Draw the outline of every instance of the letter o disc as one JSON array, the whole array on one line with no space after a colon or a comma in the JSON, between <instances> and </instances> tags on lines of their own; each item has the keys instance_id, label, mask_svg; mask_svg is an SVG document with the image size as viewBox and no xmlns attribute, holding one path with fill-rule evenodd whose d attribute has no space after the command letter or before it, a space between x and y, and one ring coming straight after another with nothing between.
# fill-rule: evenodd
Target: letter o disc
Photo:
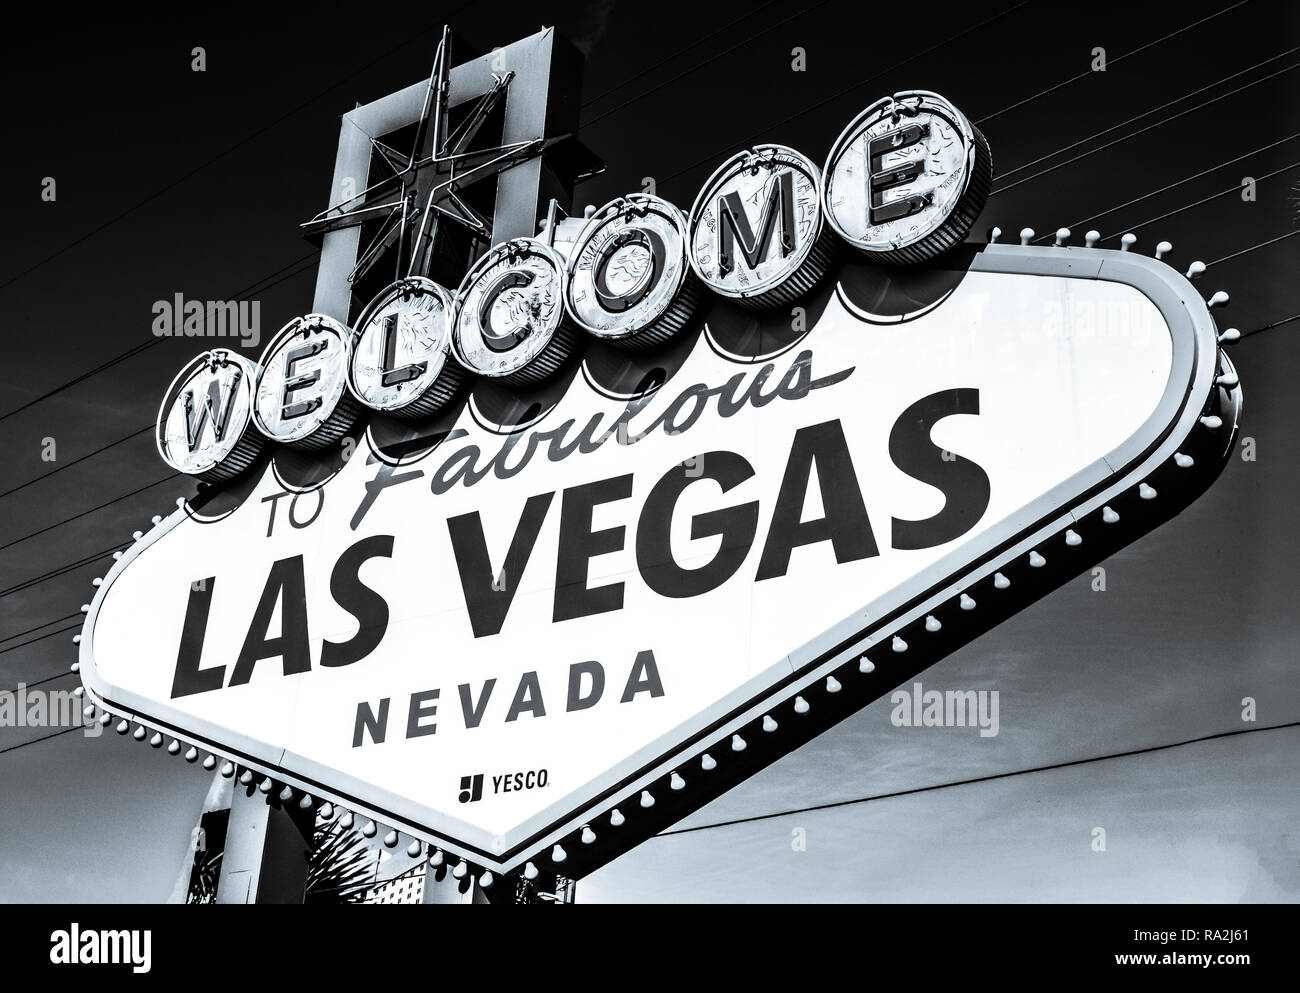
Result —
<instances>
[{"instance_id":1,"label":"letter o disc","mask_svg":"<svg viewBox=\"0 0 1300 993\"><path fill-rule=\"evenodd\" d=\"M582 230L569 256L566 303L576 324L595 337L632 350L653 347L668 340L686 325L703 295L699 282L689 264L686 248L686 219L674 205L657 197L635 193L610 202L594 213Z\"/></svg>"},{"instance_id":2,"label":"letter o disc","mask_svg":"<svg viewBox=\"0 0 1300 993\"><path fill-rule=\"evenodd\" d=\"M303 450L318 450L339 442L359 415L362 407L346 388L351 352L352 334L345 326L325 315L310 314L288 322L270 341L263 355L255 394L254 417L257 427L271 440Z\"/></svg>"},{"instance_id":3,"label":"letter o disc","mask_svg":"<svg viewBox=\"0 0 1300 993\"><path fill-rule=\"evenodd\" d=\"M891 264L917 264L945 252L963 241L988 199L992 179L991 151L983 135L957 108L938 94L921 90L902 92L875 102L850 123L832 147L824 173L823 202L829 224L842 237L877 262Z\"/></svg>"},{"instance_id":4,"label":"letter o disc","mask_svg":"<svg viewBox=\"0 0 1300 993\"><path fill-rule=\"evenodd\" d=\"M457 305L452 334L452 349L458 361L472 372L513 385L531 385L547 378L558 370L576 343L577 331L564 305L566 275L562 257L541 241L520 238L504 243L489 251L468 271L457 292Z\"/></svg>"},{"instance_id":5,"label":"letter o disc","mask_svg":"<svg viewBox=\"0 0 1300 993\"><path fill-rule=\"evenodd\" d=\"M226 349L215 349L200 354L184 366L167 391L157 419L156 440L159 453L167 464L178 471L209 482L232 479L249 467L265 445L265 438L255 429L252 417L254 386L258 371L254 364Z\"/></svg>"},{"instance_id":6,"label":"letter o disc","mask_svg":"<svg viewBox=\"0 0 1300 993\"><path fill-rule=\"evenodd\" d=\"M799 152L782 145L764 144L726 160L705 184L690 212L689 245L691 267L709 289L753 309L765 309L787 303L812 289L830 265L835 246L834 237L823 223L819 168Z\"/></svg>"},{"instance_id":7,"label":"letter o disc","mask_svg":"<svg viewBox=\"0 0 1300 993\"><path fill-rule=\"evenodd\" d=\"M387 287L370 302L356 323L357 333L353 339L348 378L349 390L367 407L405 418L421 418L432 414L452 399L464 376L462 367L451 357L451 324L455 304L449 291L425 277L409 277Z\"/></svg>"}]
</instances>

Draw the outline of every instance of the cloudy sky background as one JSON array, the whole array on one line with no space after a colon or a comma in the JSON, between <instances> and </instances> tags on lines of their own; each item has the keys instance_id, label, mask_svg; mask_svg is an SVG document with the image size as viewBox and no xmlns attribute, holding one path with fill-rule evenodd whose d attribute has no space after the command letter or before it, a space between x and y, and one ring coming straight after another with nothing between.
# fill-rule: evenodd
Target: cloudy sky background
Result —
<instances>
[{"instance_id":1,"label":"cloudy sky background","mask_svg":"<svg viewBox=\"0 0 1300 993\"><path fill-rule=\"evenodd\" d=\"M745 9L699 5L437 5L359 20L355 7L298 14L228 8L109 22L36 23L0 41L14 86L5 118L10 134L0 172L7 224L0 252L0 316L8 349L0 366L0 414L150 337L151 302L173 296L222 299L307 253L296 226L325 205L341 112L426 76L443 19L480 52L553 24L587 51L583 140L608 162L608 172L579 189L579 201L599 204L656 176L661 194L687 207L716 160L755 137L780 139L821 160L845 123L872 99L903 87L933 88L956 101L989 137L998 174L1083 139L1079 148L1016 175L1017 179L1268 76L1280 74L992 198L976 230L1097 226L1109 240L1135 226L1144 252L1168 238L1174 265L1217 259L1297 229L1300 194L1300 124L1292 50L1300 41L1295 5L1227 0L1145 8L1102 2L1079 14L1034 2L863 86L862 81L1015 3L864 15L861 5L829 0L808 4L753 4L750 16L710 38ZM999 690L1001 731L994 739L967 728L893 728L884 698L682 822L702 829L655 839L579 884L579 900L1295 900L1300 894L1299 728L1264 731L1130 757L723 827L707 825L1243 730L1241 698L1257 700L1259 726L1300 721L1297 492L1294 386L1300 367L1300 322L1253 335L1235 349L1257 461L1233 460L1218 483L1184 514L1107 562L1108 591L1096 593L1083 576L922 675L925 688ZM0 900L165 900L210 781L200 770L112 734L88 742L77 732L0 755ZM166 383L201 343L175 338L0 423L4 491L150 424ZM0 500L0 545L167 475L147 433ZM120 542L188 490L171 482L0 552L2 590ZM1294 239L1213 266L1199 286L1233 294L1219 322L1249 331L1300 312ZM102 562L0 597L0 638L76 612ZM69 633L14 649L24 638L0 641L0 689L61 673L74 658ZM312 271L259 294L266 329L311 303ZM1249 204L1233 192L1140 228L1147 220L1277 170ZM1245 159L1089 222L1089 218L1243 154ZM1084 139L1204 86L1206 91L1090 142ZM1041 92L1088 69L1094 46L1105 46L1111 66L1047 93ZM0 750L47 732L2 728ZM1231 6L1226 14L1123 58L1128 53ZM189 71L192 46L207 48L208 72ZM57 203L39 201L43 176L58 180ZM793 46L807 49L807 72L789 71ZM41 462L43 438L57 439L58 463ZM1107 852L1091 851L1093 828L1106 829ZM791 849L795 830L806 832L806 852Z\"/></svg>"}]
</instances>

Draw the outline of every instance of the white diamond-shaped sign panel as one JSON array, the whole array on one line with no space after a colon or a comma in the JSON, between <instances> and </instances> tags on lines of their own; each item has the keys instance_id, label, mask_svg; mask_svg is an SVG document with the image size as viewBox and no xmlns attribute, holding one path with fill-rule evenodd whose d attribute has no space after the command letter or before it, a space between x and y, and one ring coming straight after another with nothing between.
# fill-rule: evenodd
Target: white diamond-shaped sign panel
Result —
<instances>
[{"instance_id":1,"label":"white diamond-shaped sign panel","mask_svg":"<svg viewBox=\"0 0 1300 993\"><path fill-rule=\"evenodd\" d=\"M699 805L742 776L799 741L847 699L857 708L910 676L917 660L938 657L1097 559L1086 556L1148 530L1206 485L1224 462L1238 402L1206 308L1192 286L1161 262L1113 252L990 246L959 271L915 277L846 262L795 310L757 319L720 301L663 353L635 357L594 345L550 390L519 399L477 388L399 459L376 417L332 475L311 484L284 452L225 511L180 509L134 545L107 577L88 616L80 657L92 701L499 870L596 836L606 858L658 817Z\"/></svg>"}]
</instances>

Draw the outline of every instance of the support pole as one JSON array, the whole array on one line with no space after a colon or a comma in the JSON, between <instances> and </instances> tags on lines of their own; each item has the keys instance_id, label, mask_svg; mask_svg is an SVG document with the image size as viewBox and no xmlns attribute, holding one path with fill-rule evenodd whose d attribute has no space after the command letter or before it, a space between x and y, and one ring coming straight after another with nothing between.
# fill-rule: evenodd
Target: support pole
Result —
<instances>
[{"instance_id":1,"label":"support pole","mask_svg":"<svg viewBox=\"0 0 1300 993\"><path fill-rule=\"evenodd\" d=\"M261 794L255 782L245 786L236 784L232 804L216 899L218 904L245 904L260 903L293 904L303 903L315 816L312 810L303 811L293 804L287 810L277 797Z\"/></svg>"}]
</instances>

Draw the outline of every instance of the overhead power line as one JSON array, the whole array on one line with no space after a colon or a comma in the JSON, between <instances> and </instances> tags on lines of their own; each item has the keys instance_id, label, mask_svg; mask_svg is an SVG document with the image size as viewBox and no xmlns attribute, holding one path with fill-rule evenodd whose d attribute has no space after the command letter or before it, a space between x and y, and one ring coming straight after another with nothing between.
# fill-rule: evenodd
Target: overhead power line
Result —
<instances>
[{"instance_id":1,"label":"overhead power line","mask_svg":"<svg viewBox=\"0 0 1300 993\"><path fill-rule=\"evenodd\" d=\"M1134 138L1220 101L1299 67L1300 63L1295 63L1280 70L1202 102L1124 136L1094 147L1088 150L993 191L989 196L996 196L1012 189L1104 150Z\"/></svg>"},{"instance_id":2,"label":"overhead power line","mask_svg":"<svg viewBox=\"0 0 1300 993\"><path fill-rule=\"evenodd\" d=\"M54 636L72 631L78 630L83 626L79 623L58 629L20 643L16 645L0 648L0 654L26 647L30 645Z\"/></svg>"},{"instance_id":3,"label":"overhead power line","mask_svg":"<svg viewBox=\"0 0 1300 993\"><path fill-rule=\"evenodd\" d=\"M87 371L0 415L1 421L30 408L158 344L164 338L157 336L152 336L145 341ZM269 282L272 278L292 268L315 260L318 254L313 251L263 277L227 298L237 300L252 293L264 291L306 271L309 265Z\"/></svg>"},{"instance_id":4,"label":"overhead power line","mask_svg":"<svg viewBox=\"0 0 1300 993\"><path fill-rule=\"evenodd\" d=\"M48 735L15 745L0 749L0 754L13 751L48 740L55 737L75 731L84 730L83 726L79 725L73 725Z\"/></svg>"},{"instance_id":5,"label":"overhead power line","mask_svg":"<svg viewBox=\"0 0 1300 993\"><path fill-rule=\"evenodd\" d=\"M859 81L836 94L779 122L756 133L741 143L747 143L770 130L780 127L802 115L827 104L861 87L867 83L897 69L958 39L988 24L1005 16L1026 5L1030 0L1020 0L1020 2L1007 9L984 20L934 45L922 52L908 58L871 77ZM641 99L681 78L688 73L723 56L765 33L783 25L796 17L804 15L821 6L830 0L821 0L821 1L775 24L761 30L755 34L750 36L745 40L693 66L689 69L659 84L642 94L600 115L587 123L589 124L608 116ZM81 382L141 352L156 343L159 339L153 338L109 360L100 366L94 368L83 374L12 410L0 415L1 420L37 404L64 390ZM314 97L267 125L260 129L219 155L215 161L261 134L271 129L283 120L286 119L338 86L347 81L388 56L393 52L410 43L419 35L408 38L402 43L383 55L338 81ZM1114 63L1152 47L1223 14L1242 6L1251 0L1241 0L1237 4L1178 29L1128 52L1115 57L1110 60L1110 65ZM981 119L976 123L982 123L1010 110L1033 101L1071 82L1092 74L1088 72L1070 78L1005 108ZM676 172L665 178L664 182L678 177L717 157L722 153L718 152L699 160L682 170ZM70 245L32 267L17 275L4 284L0 284L0 290L27 272L43 264L72 246ZM649 71L689 50L697 45L699 41L687 46L665 60L662 60L651 67ZM192 172L159 191L148 199L152 199L173 186L177 185L194 172ZM716 30L713 34L718 34L739 22L739 18L730 22L722 28ZM118 219L131 211L143 205L143 202L120 215ZM467 4L463 4L451 12L454 13L464 8ZM619 89L632 80L628 80L613 89ZM246 290L236 294L235 297L239 297L250 291ZM115 221L109 221L97 231ZM195 170L205 168L211 161ZM600 96L603 97L614 90L610 90ZM427 29L420 35L428 33L431 29ZM304 256L304 260L315 256ZM1280 56L1265 61L1271 61ZM291 262L290 266L298 264ZM1052 154L1059 154L1060 150ZM769 3L764 7L772 5Z\"/></svg>"},{"instance_id":6,"label":"overhead power line","mask_svg":"<svg viewBox=\"0 0 1300 993\"><path fill-rule=\"evenodd\" d=\"M172 473L167 476L97 505L89 509L12 540L0 546L1 551L89 515L178 477L180 473Z\"/></svg>"},{"instance_id":7,"label":"overhead power line","mask_svg":"<svg viewBox=\"0 0 1300 993\"><path fill-rule=\"evenodd\" d=\"M8 496L34 484L50 478L60 472L67 470L116 446L154 429L155 425L151 423L123 437L108 443L95 450L69 462L60 465L50 471L26 481L10 489L0 493L0 498Z\"/></svg>"},{"instance_id":8,"label":"overhead power line","mask_svg":"<svg viewBox=\"0 0 1300 993\"><path fill-rule=\"evenodd\" d=\"M152 431L156 425L150 423L125 436L108 443L95 450L68 463L59 466L41 475L26 481L6 491L0 493L0 499L48 478L60 472L132 439L148 431ZM264 288L269 287L306 271L306 269L301 269L296 272L289 273ZM64 384L46 396L65 388L72 384ZM1 420L8 415L0 415Z\"/></svg>"},{"instance_id":9,"label":"overhead power line","mask_svg":"<svg viewBox=\"0 0 1300 993\"><path fill-rule=\"evenodd\" d=\"M213 157L157 189L139 201L106 220L94 228L0 283L2 290L71 250L182 184L194 176L275 128L341 86L389 58L397 52L423 38L434 31L438 25L432 24L422 30L404 35L403 40L370 61L354 69L308 99L229 146ZM447 16L457 13L471 4L467 2L456 6Z\"/></svg>"},{"instance_id":10,"label":"overhead power line","mask_svg":"<svg viewBox=\"0 0 1300 993\"><path fill-rule=\"evenodd\" d=\"M589 127L619 112L681 79L726 56L751 44L759 38L827 4L831 0L817 0L819 1L773 24L768 26L707 58L696 63L645 91L582 123L580 127Z\"/></svg>"},{"instance_id":11,"label":"overhead power line","mask_svg":"<svg viewBox=\"0 0 1300 993\"><path fill-rule=\"evenodd\" d=\"M432 24L422 30L406 35L401 42L389 48L373 59L334 81L311 97L151 193L139 201L1 283L0 291L66 253L187 181L191 178L274 129L343 85L435 31L438 25ZM585 102L584 109L742 22L752 19L756 14L776 4L779 0L769 0L757 8L748 11L712 32L696 39L689 44ZM444 15L443 21L471 6L470 1L458 5Z\"/></svg>"},{"instance_id":12,"label":"overhead power line","mask_svg":"<svg viewBox=\"0 0 1300 993\"><path fill-rule=\"evenodd\" d=\"M1206 263L1207 267L1223 263L1290 238L1300 233L1300 228L1277 237L1247 247L1238 251Z\"/></svg>"},{"instance_id":13,"label":"overhead power line","mask_svg":"<svg viewBox=\"0 0 1300 993\"><path fill-rule=\"evenodd\" d=\"M1288 324L1295 321L1300 320L1300 314L1290 316L1244 333L1240 336L1244 338Z\"/></svg>"},{"instance_id":14,"label":"overhead power line","mask_svg":"<svg viewBox=\"0 0 1300 993\"><path fill-rule=\"evenodd\" d=\"M1065 226L1072 229L1077 228L1132 205L1159 195L1186 183L1205 176L1227 166L1272 149L1300 137L1300 132L1291 135L1231 159L1225 161L1179 180L1078 221L1072 222ZM1054 237L1051 232L1035 239L1035 242L1044 242Z\"/></svg>"},{"instance_id":15,"label":"overhead power line","mask_svg":"<svg viewBox=\"0 0 1300 993\"><path fill-rule=\"evenodd\" d=\"M0 590L0 598L20 592L33 586L90 564L108 556L112 553L130 547L131 542L127 542L116 545L36 576L7 588Z\"/></svg>"},{"instance_id":16,"label":"overhead power line","mask_svg":"<svg viewBox=\"0 0 1300 993\"><path fill-rule=\"evenodd\" d=\"M1268 64L1300 50L1300 46L1295 46L1284 52L1180 96L1161 105L1141 113L1077 141L1039 157L999 175L999 179L1004 180L1033 166L1079 146L1084 145L1132 123L1159 112L1245 74L1256 70Z\"/></svg>"},{"instance_id":17,"label":"overhead power line","mask_svg":"<svg viewBox=\"0 0 1300 993\"><path fill-rule=\"evenodd\" d=\"M1107 67L1111 66L1133 55L1137 54L1240 7L1251 1L1241 0L1233 5L1142 45L1136 48L1107 60ZM975 122L978 124L985 123L1077 81L1095 75L1090 69L1062 81L986 116Z\"/></svg>"},{"instance_id":18,"label":"overhead power line","mask_svg":"<svg viewBox=\"0 0 1300 993\"><path fill-rule=\"evenodd\" d=\"M864 78L825 98L753 133L747 137L730 143L663 178L662 184L678 178L705 164L718 160L727 150L752 144L755 140L839 99L875 80L930 54L1002 18L1027 5L1031 0L1021 0L1013 5L952 35L933 45L902 60L871 76Z\"/></svg>"},{"instance_id":19,"label":"overhead power line","mask_svg":"<svg viewBox=\"0 0 1300 993\"><path fill-rule=\"evenodd\" d=\"M865 78L807 107L736 142L732 142L718 150L665 177L661 182L668 182L722 156L727 150L748 145L760 137L843 97L869 83L963 37L968 34L1025 6L1028 0L1018 3L880 72ZM1109 60L1108 66L1146 50L1246 4L1251 0L1241 0L1232 6L1201 19ZM1095 74L1089 71L1071 77L1000 110L975 120L976 124L983 124L1011 110L1030 103L1071 83Z\"/></svg>"},{"instance_id":20,"label":"overhead power line","mask_svg":"<svg viewBox=\"0 0 1300 993\"><path fill-rule=\"evenodd\" d=\"M786 817L799 814L822 811L964 786L986 783L1034 773L1052 771L1122 758L1148 754L1180 747L1259 732L1282 730L1300 727L1300 720L1280 724L1238 729L1168 743L1061 762L884 793L716 822L666 830L655 836L660 838Z\"/></svg>"},{"instance_id":21,"label":"overhead power line","mask_svg":"<svg viewBox=\"0 0 1300 993\"><path fill-rule=\"evenodd\" d=\"M1226 195L1239 192L1242 187L1238 184L1191 202L1135 225L1129 226L1123 229L1118 229L1113 233L1133 232L1174 215ZM1300 161L1296 161L1271 172L1264 174L1256 179L1257 184L1265 180L1300 166Z\"/></svg>"},{"instance_id":22,"label":"overhead power line","mask_svg":"<svg viewBox=\"0 0 1300 993\"><path fill-rule=\"evenodd\" d=\"M42 628L76 618L80 616L79 612L36 625L34 627L6 636L0 637L0 641L9 641L38 631ZM51 631L48 635L42 635L45 637L56 633ZM0 651L6 651L10 649L0 649Z\"/></svg>"},{"instance_id":23,"label":"overhead power line","mask_svg":"<svg viewBox=\"0 0 1300 993\"><path fill-rule=\"evenodd\" d=\"M752 20L756 15L773 6L781 0L770 0L755 8L746 10L739 16L713 31L695 38L691 43L654 63L584 102L581 109L585 109L633 82L646 76L661 67L675 60L682 55L741 23Z\"/></svg>"},{"instance_id":24,"label":"overhead power line","mask_svg":"<svg viewBox=\"0 0 1300 993\"><path fill-rule=\"evenodd\" d=\"M24 689L30 689L58 679L64 678L77 674L70 670L66 670L32 682L20 683L20 687ZM16 693L19 691L19 687L14 687L6 692Z\"/></svg>"}]
</instances>

